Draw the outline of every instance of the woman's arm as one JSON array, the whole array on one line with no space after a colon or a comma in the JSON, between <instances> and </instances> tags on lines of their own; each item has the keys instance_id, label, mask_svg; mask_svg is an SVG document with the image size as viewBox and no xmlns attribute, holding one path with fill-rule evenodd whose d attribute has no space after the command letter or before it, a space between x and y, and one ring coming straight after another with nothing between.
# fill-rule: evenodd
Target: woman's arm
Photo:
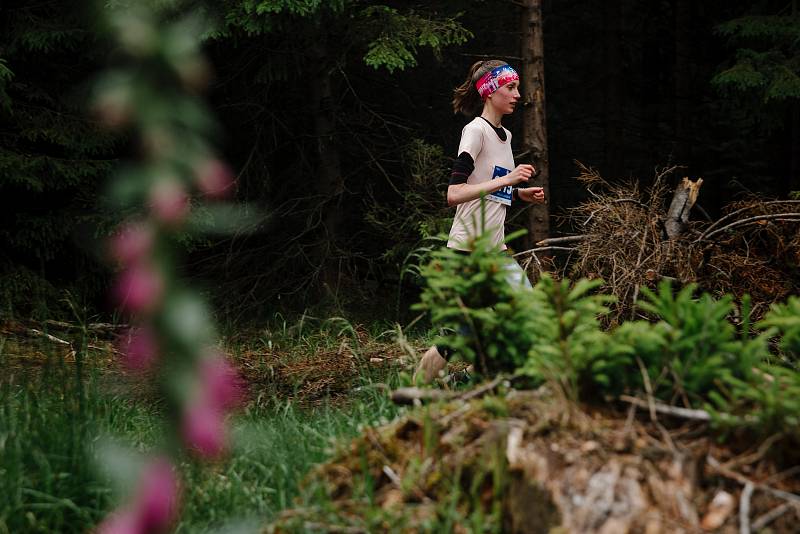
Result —
<instances>
[{"instance_id":1,"label":"woman's arm","mask_svg":"<svg viewBox=\"0 0 800 534\"><path fill-rule=\"evenodd\" d=\"M506 186L512 186L522 182L527 182L532 175L534 170L531 165L523 164L518 166L508 174L502 177L476 184L462 183L448 185L447 198L448 206L452 207L462 203L477 199L483 194L488 194L498 190Z\"/></svg>"}]
</instances>

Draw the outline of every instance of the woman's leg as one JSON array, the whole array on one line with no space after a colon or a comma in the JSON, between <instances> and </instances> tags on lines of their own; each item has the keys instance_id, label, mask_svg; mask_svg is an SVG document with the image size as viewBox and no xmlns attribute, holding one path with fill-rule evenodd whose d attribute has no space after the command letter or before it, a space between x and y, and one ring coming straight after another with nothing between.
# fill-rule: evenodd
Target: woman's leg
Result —
<instances>
[{"instance_id":1,"label":"woman's leg","mask_svg":"<svg viewBox=\"0 0 800 534\"><path fill-rule=\"evenodd\" d=\"M511 287L516 288L523 287L527 289L532 289L532 286L525 272L519 264L515 260L508 263L505 267L505 280Z\"/></svg>"},{"instance_id":2,"label":"woman's leg","mask_svg":"<svg viewBox=\"0 0 800 534\"><path fill-rule=\"evenodd\" d=\"M436 345L432 345L424 354L419 363L412 379L415 385L420 380L426 384L431 382L438 376L440 372L446 368L447 361L440 353Z\"/></svg>"}]
</instances>

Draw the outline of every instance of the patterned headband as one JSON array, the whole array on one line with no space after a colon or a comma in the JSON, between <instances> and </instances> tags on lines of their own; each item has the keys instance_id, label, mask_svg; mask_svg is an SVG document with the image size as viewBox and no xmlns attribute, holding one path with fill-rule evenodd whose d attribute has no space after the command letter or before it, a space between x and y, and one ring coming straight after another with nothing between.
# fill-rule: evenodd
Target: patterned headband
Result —
<instances>
[{"instance_id":1,"label":"patterned headband","mask_svg":"<svg viewBox=\"0 0 800 534\"><path fill-rule=\"evenodd\" d=\"M495 91L504 85L514 81L519 80L519 76L515 70L509 65L502 65L491 70L481 77L476 84L476 88L480 96L484 100Z\"/></svg>"}]
</instances>

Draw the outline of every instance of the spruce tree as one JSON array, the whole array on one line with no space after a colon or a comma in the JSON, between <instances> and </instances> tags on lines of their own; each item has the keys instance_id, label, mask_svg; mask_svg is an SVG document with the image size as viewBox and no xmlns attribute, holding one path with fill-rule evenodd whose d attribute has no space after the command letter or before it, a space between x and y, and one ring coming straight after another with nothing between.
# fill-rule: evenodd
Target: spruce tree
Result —
<instances>
[{"instance_id":1,"label":"spruce tree","mask_svg":"<svg viewBox=\"0 0 800 534\"><path fill-rule=\"evenodd\" d=\"M55 303L62 297L52 283L60 279L81 280L91 286L96 280L87 272L96 271L76 233L81 224L99 222L95 207L99 189L111 166L110 157L115 141L113 136L100 130L87 116L85 108L88 80L103 50L97 47L87 21L72 2L58 1L0 8L0 137L0 251L0 314L34 312L32 304Z\"/></svg>"}]
</instances>

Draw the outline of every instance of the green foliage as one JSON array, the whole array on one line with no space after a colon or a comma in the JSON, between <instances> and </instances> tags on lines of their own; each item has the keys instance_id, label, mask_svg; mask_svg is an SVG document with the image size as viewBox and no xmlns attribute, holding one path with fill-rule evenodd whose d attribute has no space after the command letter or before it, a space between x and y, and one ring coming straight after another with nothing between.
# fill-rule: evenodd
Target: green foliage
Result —
<instances>
[{"instance_id":1,"label":"green foliage","mask_svg":"<svg viewBox=\"0 0 800 534\"><path fill-rule=\"evenodd\" d=\"M112 509L112 481L98 474L99 457L109 456L103 445L109 436L131 443L139 450L151 449L164 435L159 403L133 401L117 394L121 386L116 372L106 376L92 361L86 362L81 389L74 364L53 354L51 344L36 351L49 356L44 366L21 367L19 361L9 362L9 354L22 352L0 340L0 460L0 532L88 532ZM220 527L223 522L250 520L261 525L276 518L280 511L291 506L300 489L299 483L312 466L330 456L332 441L353 438L364 425L378 425L396 416L397 406L365 376L357 377L364 386L352 393L346 404L326 404L304 408L280 398L261 396L233 419L236 447L229 458L212 468L186 461L179 466L184 480L183 511L177 531L202 532ZM293 347L287 338L286 351L305 350L299 338ZM104 392L105 385L113 385L114 394ZM105 466L119 471L121 465ZM130 461L120 455L119 462Z\"/></svg>"},{"instance_id":2,"label":"green foliage","mask_svg":"<svg viewBox=\"0 0 800 534\"><path fill-rule=\"evenodd\" d=\"M452 216L444 201L449 174L450 159L444 156L442 146L430 144L415 138L402 153L405 166L408 170L405 187L395 189L401 197L400 205L404 208L398 211L393 204L375 198L371 199L365 220L387 237L387 241L393 245L384 252L383 257L389 265L398 265L412 259L415 266L417 258L409 258L423 241L428 241L446 232L449 228L452 221Z\"/></svg>"},{"instance_id":3,"label":"green foliage","mask_svg":"<svg viewBox=\"0 0 800 534\"><path fill-rule=\"evenodd\" d=\"M642 342L626 331L626 338L634 344L634 351L641 359L649 375L653 390L659 397L671 400L678 398L699 400L705 398L715 387L715 382L724 376L739 378L749 376L751 368L767 353L763 338L741 339L727 317L732 313L732 298L727 296L717 300L706 293L695 299L696 286L691 284L674 293L668 280L659 285L657 293L645 288L641 289L645 299L638 304L644 310L653 314L659 321L651 326L651 335L642 337ZM648 330L646 326L639 325L638 331Z\"/></svg>"},{"instance_id":4,"label":"green foliage","mask_svg":"<svg viewBox=\"0 0 800 534\"><path fill-rule=\"evenodd\" d=\"M0 108L7 113L11 113L11 99L6 90L8 84L13 78L13 73L7 66L7 61L0 57Z\"/></svg>"},{"instance_id":5,"label":"green foliage","mask_svg":"<svg viewBox=\"0 0 800 534\"><path fill-rule=\"evenodd\" d=\"M749 108L752 115L760 117L766 128L782 123L788 105L800 99L800 18L793 14L769 15L760 14L741 17L725 22L716 28L718 34L725 38L736 50L732 60L712 78L711 83L739 106Z\"/></svg>"},{"instance_id":6,"label":"green foliage","mask_svg":"<svg viewBox=\"0 0 800 534\"><path fill-rule=\"evenodd\" d=\"M514 372L547 382L572 402L598 397L615 398L622 394L650 394L665 402L710 409L717 424L756 427L760 433L795 427L800 419L800 374L796 367L800 344L800 299L794 296L785 304L773 306L766 318L755 326L762 331L751 335L749 297L742 298L740 330L729 321L734 309L731 295L716 299L707 294L697 296L695 284L675 291L667 280L661 283L656 292L643 287L640 308L651 315L652 321L628 321L608 333L602 329L599 318L608 313L609 296L593 293L602 281L580 280L572 286L568 280L556 281L544 275L531 292L509 286L503 278L503 265L512 260L489 248L483 236L474 241L474 252L466 257L448 249L435 252L433 261L422 271L428 282L417 308L429 311L434 324L452 332L438 340L483 372ZM775 362L766 340L776 336L783 358Z\"/></svg>"},{"instance_id":7,"label":"green foliage","mask_svg":"<svg viewBox=\"0 0 800 534\"><path fill-rule=\"evenodd\" d=\"M364 24L381 28L381 34L368 43L368 50L364 58L366 64L375 68L384 67L391 72L397 69L402 70L416 65L417 47L428 47L438 55L442 47L465 42L473 35L457 22L455 18L438 19L420 14L412 10L405 14L401 13L396 9L381 5L367 7L363 12Z\"/></svg>"},{"instance_id":8,"label":"green foliage","mask_svg":"<svg viewBox=\"0 0 800 534\"><path fill-rule=\"evenodd\" d=\"M436 340L452 348L461 358L474 364L481 373L491 373L514 370L524 362L531 344L531 332L525 328L534 312L528 290L523 287L514 287L505 280L513 259L493 246L486 233L472 240L470 254L462 254L452 249L444 247L432 253L433 260L421 270L427 283L415 308L430 312L433 323L451 333Z\"/></svg>"},{"instance_id":9,"label":"green foliage","mask_svg":"<svg viewBox=\"0 0 800 534\"><path fill-rule=\"evenodd\" d=\"M797 365L800 352L800 299L792 296L786 303L773 305L763 320L755 325L763 330L758 339L777 338L781 358L777 359L768 355L754 365L744 377L740 378L727 373L723 375L719 391L710 393L711 402L706 406L714 415L719 424L726 426L750 428L761 434L786 433L800 439L796 430L800 424L800 372Z\"/></svg>"},{"instance_id":10,"label":"green foliage","mask_svg":"<svg viewBox=\"0 0 800 534\"><path fill-rule=\"evenodd\" d=\"M568 280L556 281L545 275L537 283L531 296L530 314L520 327L529 330L532 340L527 359L522 366L521 371L532 377L546 380L557 386L566 398L577 402L580 391L579 384L589 385L594 382L607 385L611 379L608 372L627 363L625 356L611 346L609 334L601 330L598 318L609 313L606 304L613 301L613 297L591 292L602 284L601 280L580 280L572 286Z\"/></svg>"},{"instance_id":11,"label":"green foliage","mask_svg":"<svg viewBox=\"0 0 800 534\"><path fill-rule=\"evenodd\" d=\"M437 55L444 46L463 43L473 35L457 21L457 16L451 17L423 13L413 9L401 10L381 4L351 0L339 0L331 2L323 2L319 0L229 0L216 8L223 23L219 29L209 35L213 38L231 37L240 31L249 36L273 34L284 32L290 33L289 42L295 43L299 40L326 41L320 34L338 28L342 31L334 37L338 41L347 43L360 49L365 63L374 68L386 68L389 72L415 66L419 47L429 48Z\"/></svg>"},{"instance_id":12,"label":"green foliage","mask_svg":"<svg viewBox=\"0 0 800 534\"><path fill-rule=\"evenodd\" d=\"M87 240L76 239L80 229L110 218L107 214L99 214L95 209L99 183L104 180L112 164L112 153L119 139L86 118L84 80L91 75L95 62L105 57L106 51L97 47L85 20L81 20L73 2L48 2L5 11L0 26L0 121L4 123L0 148L0 247L4 252L4 260L0 266L0 277L19 277L20 272L50 280L32 284L44 287L60 279L77 279L79 275L68 271L84 267L91 253L85 246ZM97 275L97 269L88 269L79 274L85 279ZM3 300L15 300L13 294L0 295Z\"/></svg>"},{"instance_id":13,"label":"green foliage","mask_svg":"<svg viewBox=\"0 0 800 534\"><path fill-rule=\"evenodd\" d=\"M770 337L778 335L780 340L779 345L785 356L791 359L795 364L800 363L800 297L791 296L785 304L773 304L769 312L763 320L758 323L758 327L766 330L766 335Z\"/></svg>"}]
</instances>

